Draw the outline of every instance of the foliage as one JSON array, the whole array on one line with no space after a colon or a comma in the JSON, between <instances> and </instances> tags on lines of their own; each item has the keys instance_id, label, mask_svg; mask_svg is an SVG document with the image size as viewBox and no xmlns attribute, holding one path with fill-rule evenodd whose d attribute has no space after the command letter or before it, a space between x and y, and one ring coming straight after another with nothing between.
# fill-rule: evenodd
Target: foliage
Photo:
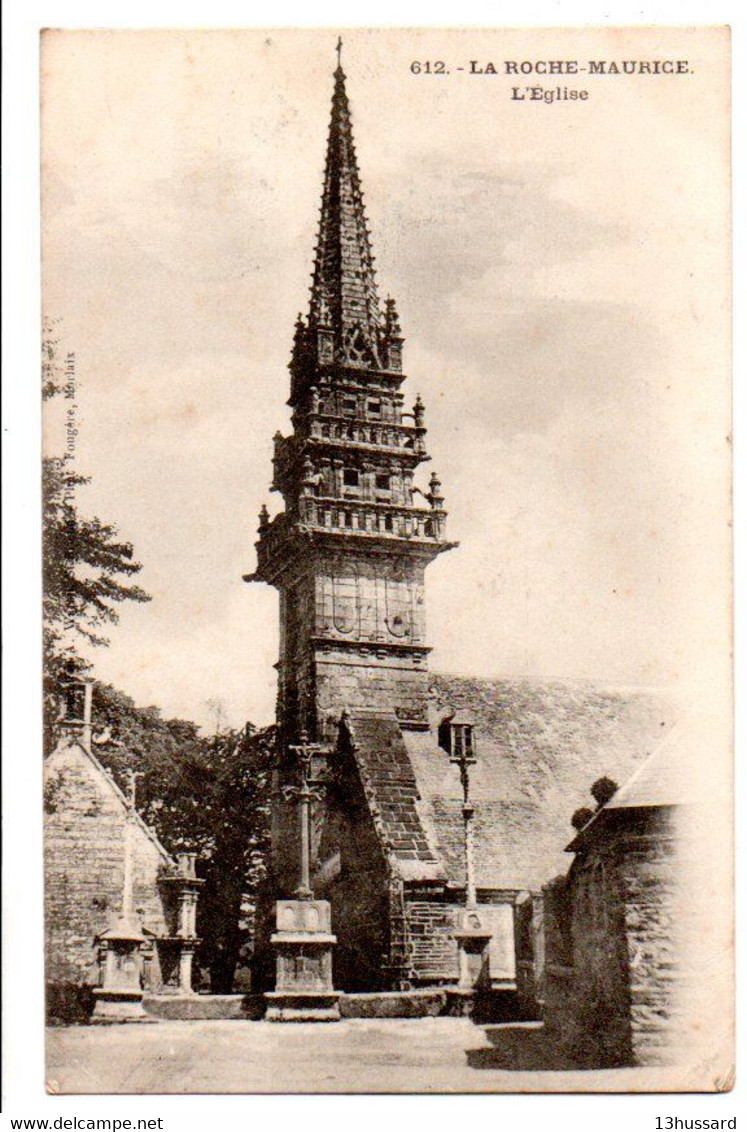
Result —
<instances>
[{"instance_id":1,"label":"foliage","mask_svg":"<svg viewBox=\"0 0 747 1132\"><path fill-rule=\"evenodd\" d=\"M171 853L186 849L199 853L198 871L205 881L198 907L198 929L203 941L198 959L209 971L213 991L230 990L242 949L247 945L249 925L241 923L243 900L252 901L261 883L269 837L269 768L275 741L274 729L258 730L249 725L239 732L222 729L223 709L219 700L210 703L216 718L216 736L205 739L194 722L163 718L157 707L138 708L129 697L110 686L96 684L94 696L94 751L125 792L129 791L129 771L137 773L136 808ZM85 658L89 647L109 645L105 630L118 621L118 607L123 601L148 602L151 597L131 580L141 570L130 543L121 539L115 525L79 514L76 492L90 480L76 472L69 456L44 458L42 481L43 521L43 634L46 749L52 747L60 681L91 667ZM53 320L44 325L42 349L42 399L68 394ZM54 786L45 798L47 809L57 804Z\"/></svg>"},{"instance_id":2,"label":"foliage","mask_svg":"<svg viewBox=\"0 0 747 1132\"><path fill-rule=\"evenodd\" d=\"M45 401L62 392L64 380L58 353L59 339L56 335L60 319L44 317L42 331L42 399Z\"/></svg>"},{"instance_id":3,"label":"foliage","mask_svg":"<svg viewBox=\"0 0 747 1132\"><path fill-rule=\"evenodd\" d=\"M42 528L43 634L45 747L51 743L57 686L62 678L89 666L83 655L87 646L104 646L109 643L103 629L118 621L117 606L124 601L146 602L151 598L142 588L128 581L141 570L141 565L133 559L133 546L119 537L117 527L100 519L82 517L77 508L77 491L91 481L73 469L71 452L64 457L45 455L42 464ZM58 351L57 325L55 320L45 320L42 341L42 398L46 401L65 393L65 375Z\"/></svg>"},{"instance_id":4,"label":"foliage","mask_svg":"<svg viewBox=\"0 0 747 1132\"><path fill-rule=\"evenodd\" d=\"M598 806L601 807L609 802L618 789L617 783L607 776L603 776L595 781L589 790Z\"/></svg>"},{"instance_id":5,"label":"foliage","mask_svg":"<svg viewBox=\"0 0 747 1132\"><path fill-rule=\"evenodd\" d=\"M571 824L575 830L579 831L591 820L594 815L594 811L589 807L580 807L574 811L571 820Z\"/></svg>"},{"instance_id":6,"label":"foliage","mask_svg":"<svg viewBox=\"0 0 747 1132\"><path fill-rule=\"evenodd\" d=\"M108 639L100 633L102 628L119 620L115 605L127 600L146 602L151 598L138 586L121 581L138 573L142 566L133 559L133 549L131 543L119 540L117 528L96 518L86 519L79 514L75 504L76 489L90 481L65 467L63 460L47 457L43 463L42 493L43 503L43 565L45 650L54 655L62 651L62 642L69 649L76 636L89 644L106 646Z\"/></svg>"}]
</instances>

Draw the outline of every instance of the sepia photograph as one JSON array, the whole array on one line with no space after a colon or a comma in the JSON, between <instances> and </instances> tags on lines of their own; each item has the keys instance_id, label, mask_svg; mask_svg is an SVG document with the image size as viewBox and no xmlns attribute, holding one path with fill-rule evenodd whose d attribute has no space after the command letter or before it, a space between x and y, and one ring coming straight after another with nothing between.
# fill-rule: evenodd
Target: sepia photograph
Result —
<instances>
[{"instance_id":1,"label":"sepia photograph","mask_svg":"<svg viewBox=\"0 0 747 1132\"><path fill-rule=\"evenodd\" d=\"M726 27L45 29L40 35L43 469L43 778L46 1089L49 1094L562 1093L727 1092L734 1084L731 513L730 34Z\"/></svg>"}]
</instances>

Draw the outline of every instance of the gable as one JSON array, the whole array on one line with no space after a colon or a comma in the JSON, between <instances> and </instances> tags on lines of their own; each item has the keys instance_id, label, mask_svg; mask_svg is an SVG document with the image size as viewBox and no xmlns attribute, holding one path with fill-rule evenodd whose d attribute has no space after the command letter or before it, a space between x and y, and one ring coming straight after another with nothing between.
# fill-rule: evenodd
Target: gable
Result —
<instances>
[{"instance_id":1,"label":"gable","mask_svg":"<svg viewBox=\"0 0 747 1132\"><path fill-rule=\"evenodd\" d=\"M108 819L116 824L123 824L131 809L124 795L112 777L97 759L83 744L73 740L60 742L44 762L44 808L47 816L65 812L78 818L93 818ZM135 811L132 825L136 845L143 842L143 848L155 852L165 866L174 866L174 860L142 818Z\"/></svg>"}]
</instances>

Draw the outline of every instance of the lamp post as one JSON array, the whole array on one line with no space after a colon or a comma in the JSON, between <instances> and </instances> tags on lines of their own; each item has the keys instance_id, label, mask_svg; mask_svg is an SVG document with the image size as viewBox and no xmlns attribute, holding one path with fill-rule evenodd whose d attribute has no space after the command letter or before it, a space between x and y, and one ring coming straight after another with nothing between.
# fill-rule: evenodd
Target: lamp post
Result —
<instances>
[{"instance_id":1,"label":"lamp post","mask_svg":"<svg viewBox=\"0 0 747 1132\"><path fill-rule=\"evenodd\" d=\"M465 907L459 927L454 934L459 948L459 987L462 994L467 992L471 995L478 983L490 982L488 945L492 934L484 925L478 910L474 856L474 807L470 800L470 768L477 763L473 741L473 725L456 715L450 720L451 742L450 761L458 767L463 796L462 813L464 828L465 890ZM465 1002L464 1009L468 1010L472 1007Z\"/></svg>"},{"instance_id":2,"label":"lamp post","mask_svg":"<svg viewBox=\"0 0 747 1132\"><path fill-rule=\"evenodd\" d=\"M474 863L474 833L473 829L474 807L470 801L470 768L476 764L477 760L474 752L472 723L461 720L456 714L450 721L451 743L450 761L458 767L463 796L462 813L464 828L464 847L466 888L465 903L467 908L474 909L477 905L476 887Z\"/></svg>"}]
</instances>

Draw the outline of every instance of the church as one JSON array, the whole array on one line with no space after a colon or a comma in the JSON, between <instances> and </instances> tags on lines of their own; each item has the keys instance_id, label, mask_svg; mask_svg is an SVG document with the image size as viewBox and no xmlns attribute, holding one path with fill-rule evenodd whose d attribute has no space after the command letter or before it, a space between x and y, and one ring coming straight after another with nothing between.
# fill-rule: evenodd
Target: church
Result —
<instances>
[{"instance_id":1,"label":"church","mask_svg":"<svg viewBox=\"0 0 747 1132\"><path fill-rule=\"evenodd\" d=\"M264 928L257 932L257 989L271 986L270 902L308 891L331 904L335 985L342 991L361 992L455 985L460 977L460 926L465 908L472 908L488 946L490 984L496 991L517 992L516 911L519 902L565 868L569 813L586 799L589 781L606 774L622 782L641 764L674 723L674 705L656 690L607 688L581 682L473 679L429 673L425 620L425 569L439 554L459 552L448 536L444 494L438 474L422 475L428 457L424 405L405 390L402 329L394 299L380 303L353 136L345 73L337 61L310 308L296 323L290 367L291 434L275 436L272 489L282 495L283 509L272 518L264 506L259 518L256 570L244 580L272 584L278 591L281 624L277 713L281 750L274 776L272 857L268 878ZM295 753L308 742L321 771L311 801L308 831L289 796ZM306 887L298 865L305 851L309 861Z\"/></svg>"}]
</instances>

